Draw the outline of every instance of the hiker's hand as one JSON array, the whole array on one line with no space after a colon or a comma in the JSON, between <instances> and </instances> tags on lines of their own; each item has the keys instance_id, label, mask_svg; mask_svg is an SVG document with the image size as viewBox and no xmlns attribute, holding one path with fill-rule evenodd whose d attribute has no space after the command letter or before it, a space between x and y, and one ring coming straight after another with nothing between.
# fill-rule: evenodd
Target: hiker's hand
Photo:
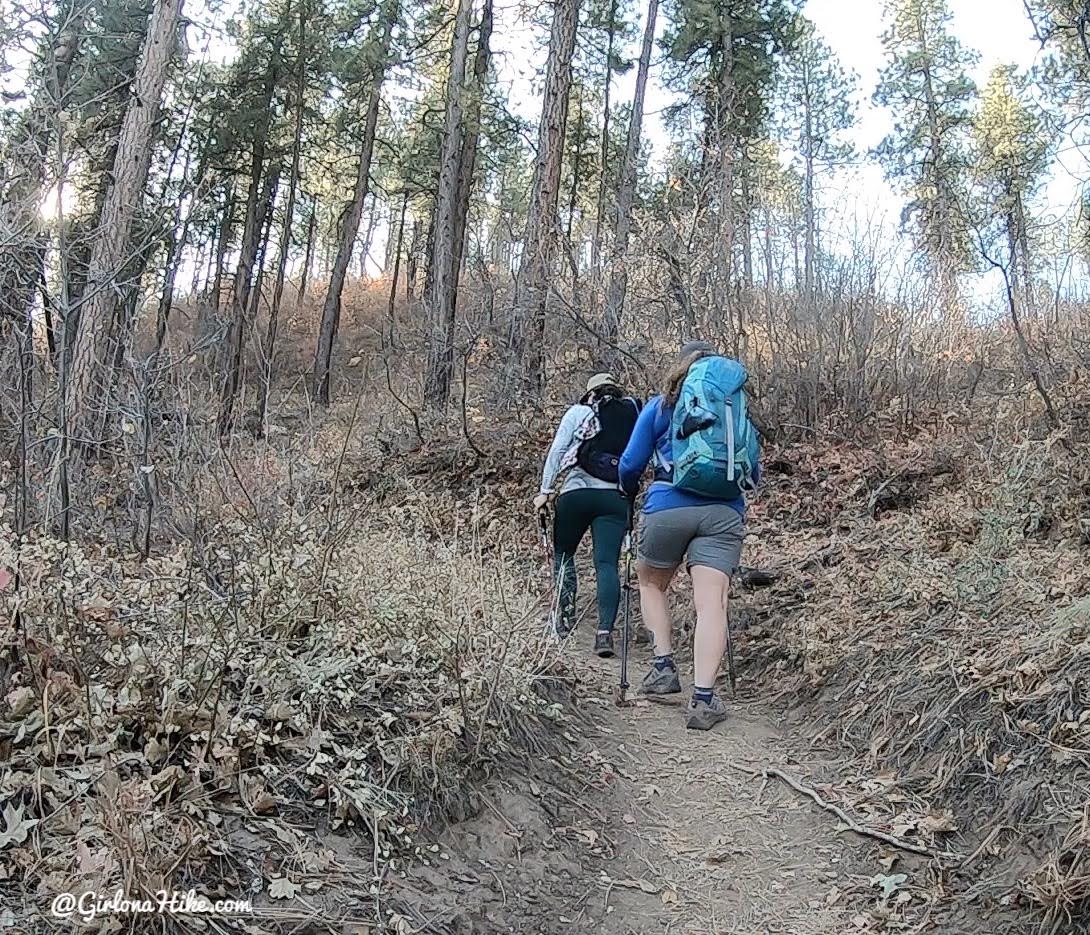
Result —
<instances>
[{"instance_id":1,"label":"hiker's hand","mask_svg":"<svg viewBox=\"0 0 1090 935\"><path fill-rule=\"evenodd\" d=\"M544 512L547 506L549 499L549 495L544 493L539 493L533 500L533 506L535 511L539 513Z\"/></svg>"}]
</instances>

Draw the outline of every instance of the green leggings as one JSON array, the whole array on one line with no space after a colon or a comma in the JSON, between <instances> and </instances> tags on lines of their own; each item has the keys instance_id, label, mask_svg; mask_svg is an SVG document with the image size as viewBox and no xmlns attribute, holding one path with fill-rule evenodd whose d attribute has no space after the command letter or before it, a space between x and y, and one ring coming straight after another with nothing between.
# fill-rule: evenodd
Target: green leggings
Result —
<instances>
[{"instance_id":1,"label":"green leggings","mask_svg":"<svg viewBox=\"0 0 1090 935\"><path fill-rule=\"evenodd\" d=\"M628 522L629 502L617 489L583 488L563 493L556 500L553 536L555 569L559 591L558 610L567 624L563 629L569 632L574 623L577 582L574 555L589 526L592 534L594 563L597 581L598 630L613 631L621 596L618 562Z\"/></svg>"}]
</instances>

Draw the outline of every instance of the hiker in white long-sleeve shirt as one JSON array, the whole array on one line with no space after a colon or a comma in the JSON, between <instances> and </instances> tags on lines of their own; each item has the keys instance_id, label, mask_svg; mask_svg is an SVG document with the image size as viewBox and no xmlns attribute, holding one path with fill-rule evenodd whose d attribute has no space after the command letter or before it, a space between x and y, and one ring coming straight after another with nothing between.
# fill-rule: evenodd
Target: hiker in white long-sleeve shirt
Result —
<instances>
[{"instance_id":1,"label":"hiker in white long-sleeve shirt","mask_svg":"<svg viewBox=\"0 0 1090 935\"><path fill-rule=\"evenodd\" d=\"M597 587L598 621L594 650L602 658L614 655L613 630L620 599L618 560L628 522L630 505L618 486L618 463L635 425L640 406L636 399L625 396L612 375L602 372L589 379L585 396L565 413L556 433L545 462L539 495L534 498L535 510L546 511L550 502L554 505L553 529L554 563L558 592L557 611L553 624L558 637L566 637L574 627L577 580L574 560L579 544L589 527L592 534Z\"/></svg>"}]
</instances>

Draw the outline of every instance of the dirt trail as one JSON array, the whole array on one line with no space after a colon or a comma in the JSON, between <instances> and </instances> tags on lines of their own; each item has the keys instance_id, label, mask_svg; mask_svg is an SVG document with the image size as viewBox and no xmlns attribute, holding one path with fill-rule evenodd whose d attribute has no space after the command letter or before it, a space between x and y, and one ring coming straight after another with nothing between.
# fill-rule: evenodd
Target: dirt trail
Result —
<instances>
[{"instance_id":1,"label":"dirt trail","mask_svg":"<svg viewBox=\"0 0 1090 935\"><path fill-rule=\"evenodd\" d=\"M806 935L893 931L925 930L904 925L910 890L898 891L887 904L871 880L883 870L880 846L838 831L836 819L776 780L764 781L760 769L774 764L803 779L820 772L821 763L792 760L801 745L771 722L769 710L755 697L736 699L730 720L708 733L684 730L684 693L672 704L643 701L618 709L613 699L617 662L574 660L583 677L579 701L588 721L580 760L538 764L531 776L510 778L487 788L485 807L477 818L455 825L440 840L437 864L414 873L409 883L414 909L405 930L447 933L519 932L523 933L600 932L609 935ZM897 855L897 870L919 879L919 868ZM634 682L642 672L643 653L633 653Z\"/></svg>"},{"instance_id":2,"label":"dirt trail","mask_svg":"<svg viewBox=\"0 0 1090 935\"><path fill-rule=\"evenodd\" d=\"M769 765L791 764L782 735L756 704L736 703L730 719L709 733L684 730L685 692L672 705L642 700L623 710L612 704L613 666L587 664L602 727L617 748L619 765L630 776L606 806L613 819L614 855L601 860L598 873L615 881L633 880L662 888L652 894L623 885L604 890L599 904L613 908L602 931L620 933L636 932L707 933L829 933L853 930L853 914L836 894L867 882L852 871L854 843L836 837L833 822L778 783L766 782L750 773Z\"/></svg>"}]
</instances>

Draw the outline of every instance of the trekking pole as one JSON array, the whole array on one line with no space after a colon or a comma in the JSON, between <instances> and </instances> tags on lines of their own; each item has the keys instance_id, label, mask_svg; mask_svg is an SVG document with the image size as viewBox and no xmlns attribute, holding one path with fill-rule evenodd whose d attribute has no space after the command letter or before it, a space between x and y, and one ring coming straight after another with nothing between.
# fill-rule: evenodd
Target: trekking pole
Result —
<instances>
[{"instance_id":1,"label":"trekking pole","mask_svg":"<svg viewBox=\"0 0 1090 935\"><path fill-rule=\"evenodd\" d=\"M539 534L540 534L542 545L547 557L550 556L550 552L548 532L548 513L546 508L542 508L537 512Z\"/></svg>"},{"instance_id":2,"label":"trekking pole","mask_svg":"<svg viewBox=\"0 0 1090 935\"><path fill-rule=\"evenodd\" d=\"M734 658L733 643L730 625L730 614L728 610L726 622L726 647L728 666L728 672L732 695L733 699L736 695L736 675Z\"/></svg>"},{"instance_id":3,"label":"trekking pole","mask_svg":"<svg viewBox=\"0 0 1090 935\"><path fill-rule=\"evenodd\" d=\"M549 612L547 624L550 634L556 637L557 618L559 613L560 588L554 567L554 556L551 539L549 533L549 512L547 508L538 509L538 528L542 546L546 559L551 591Z\"/></svg>"},{"instance_id":4,"label":"trekking pole","mask_svg":"<svg viewBox=\"0 0 1090 935\"><path fill-rule=\"evenodd\" d=\"M628 654L630 638L630 613L632 582L631 577L632 553L633 555L632 538L634 515L634 504L630 500L628 512L628 522L624 541L625 559L624 610L621 652L620 680L617 701L618 706L627 704L627 691L630 687L628 679Z\"/></svg>"}]
</instances>

